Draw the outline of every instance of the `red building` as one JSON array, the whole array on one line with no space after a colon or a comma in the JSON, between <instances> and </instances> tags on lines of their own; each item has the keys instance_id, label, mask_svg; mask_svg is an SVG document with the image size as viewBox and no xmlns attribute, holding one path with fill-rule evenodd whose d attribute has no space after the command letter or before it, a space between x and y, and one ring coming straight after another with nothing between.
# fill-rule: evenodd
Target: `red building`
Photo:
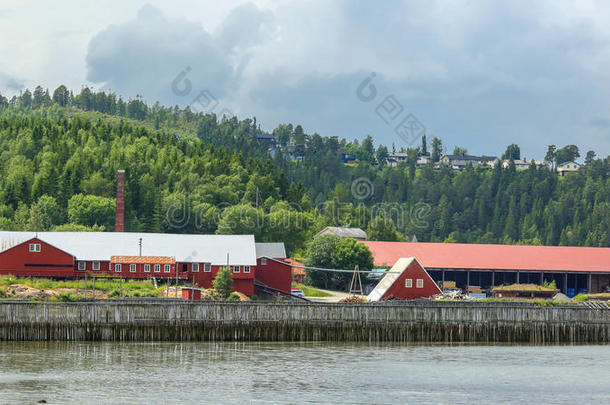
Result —
<instances>
[{"instance_id":1,"label":"red building","mask_svg":"<svg viewBox=\"0 0 610 405\"><path fill-rule=\"evenodd\" d=\"M554 280L561 291L570 296L580 293L605 291L610 285L610 248L507 245L443 243L365 241L364 244L371 250L375 266L384 267L392 266L400 257L416 257L434 280L441 284L447 281L454 281L457 287L465 291L470 286L478 286L488 290L500 285L536 283L542 285L544 281L550 282Z\"/></svg>"},{"instance_id":2,"label":"red building","mask_svg":"<svg viewBox=\"0 0 610 405\"><path fill-rule=\"evenodd\" d=\"M442 293L436 282L430 276L416 258L410 258L399 258L394 265L384 276L367 297L368 301L378 301L393 298L407 300L429 297Z\"/></svg>"},{"instance_id":3,"label":"red building","mask_svg":"<svg viewBox=\"0 0 610 405\"><path fill-rule=\"evenodd\" d=\"M84 273L126 278L151 278L190 281L203 288L211 288L213 280L220 268L228 265L232 271L233 289L249 296L253 294L257 271L266 282L278 288L285 288L286 273L273 264L257 263L257 250L264 251L271 248L283 250L283 244L255 244L254 235L190 235L114 232L42 232L37 234L30 232L10 232L0 231L0 274L37 277L68 278L83 277Z\"/></svg>"},{"instance_id":4,"label":"red building","mask_svg":"<svg viewBox=\"0 0 610 405\"><path fill-rule=\"evenodd\" d=\"M289 264L285 262L286 258L285 248L283 243L256 243L257 259L257 267L256 280L261 286L268 287L273 290L277 290L277 293L284 295L290 294L292 279L292 268Z\"/></svg>"}]
</instances>

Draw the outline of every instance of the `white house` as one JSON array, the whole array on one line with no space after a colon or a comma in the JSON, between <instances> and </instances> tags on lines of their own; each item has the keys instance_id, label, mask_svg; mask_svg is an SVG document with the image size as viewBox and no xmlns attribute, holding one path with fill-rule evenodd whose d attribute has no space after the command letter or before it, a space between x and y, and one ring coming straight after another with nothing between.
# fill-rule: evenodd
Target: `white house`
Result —
<instances>
[{"instance_id":1,"label":"white house","mask_svg":"<svg viewBox=\"0 0 610 405\"><path fill-rule=\"evenodd\" d=\"M556 169L560 176L565 176L570 173L578 173L581 167L582 166L578 163L571 161L567 162L565 162L559 165L558 165Z\"/></svg>"}]
</instances>

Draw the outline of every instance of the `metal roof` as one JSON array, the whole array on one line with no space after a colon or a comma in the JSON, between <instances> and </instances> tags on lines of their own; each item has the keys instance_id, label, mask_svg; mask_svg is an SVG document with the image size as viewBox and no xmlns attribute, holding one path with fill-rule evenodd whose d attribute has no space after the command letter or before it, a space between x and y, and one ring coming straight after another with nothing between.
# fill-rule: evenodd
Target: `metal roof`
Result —
<instances>
[{"instance_id":1,"label":"metal roof","mask_svg":"<svg viewBox=\"0 0 610 405\"><path fill-rule=\"evenodd\" d=\"M400 257L413 256L427 269L469 269L492 270L550 271L557 271L610 272L610 248L588 247L542 246L512 245L484 244L388 242L366 241L362 242L371 250L376 266L390 265L396 262Z\"/></svg>"},{"instance_id":2,"label":"metal roof","mask_svg":"<svg viewBox=\"0 0 610 405\"><path fill-rule=\"evenodd\" d=\"M264 257L272 258L283 259L287 257L285 250L284 242L274 242L272 243L256 243L256 254L257 258Z\"/></svg>"},{"instance_id":3,"label":"metal roof","mask_svg":"<svg viewBox=\"0 0 610 405\"><path fill-rule=\"evenodd\" d=\"M353 238L358 239L366 239L367 235L365 231L359 228L353 227L355 228L349 227L336 227L328 226L318 233L316 236L327 234L332 234L337 235L341 237Z\"/></svg>"},{"instance_id":4,"label":"metal roof","mask_svg":"<svg viewBox=\"0 0 610 405\"><path fill-rule=\"evenodd\" d=\"M206 235L184 234L141 233L119 232L38 232L16 232L0 231L0 252L37 236L39 239L73 255L79 260L107 261L113 256L134 256L139 255L139 242L142 238L142 255L149 256L170 256L181 262L206 262L215 265L227 265L227 256L229 256L229 265L256 265L256 253L254 235Z\"/></svg>"}]
</instances>

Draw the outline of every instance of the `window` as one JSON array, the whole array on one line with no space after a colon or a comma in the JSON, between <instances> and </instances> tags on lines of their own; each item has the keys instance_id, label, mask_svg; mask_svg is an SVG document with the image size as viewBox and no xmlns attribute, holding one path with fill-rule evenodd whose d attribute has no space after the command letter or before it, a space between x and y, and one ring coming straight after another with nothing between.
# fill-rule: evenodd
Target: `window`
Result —
<instances>
[{"instance_id":1,"label":"window","mask_svg":"<svg viewBox=\"0 0 610 405\"><path fill-rule=\"evenodd\" d=\"M417 279L416 282L416 288L423 288L423 279Z\"/></svg>"},{"instance_id":2,"label":"window","mask_svg":"<svg viewBox=\"0 0 610 405\"><path fill-rule=\"evenodd\" d=\"M261 265L265 265L267 264L267 260L266 257L262 257L261 260Z\"/></svg>"},{"instance_id":3,"label":"window","mask_svg":"<svg viewBox=\"0 0 610 405\"><path fill-rule=\"evenodd\" d=\"M204 272L211 272L211 264L209 263L205 263L204 266Z\"/></svg>"},{"instance_id":4,"label":"window","mask_svg":"<svg viewBox=\"0 0 610 405\"><path fill-rule=\"evenodd\" d=\"M122 271L122 267L121 269L122 265L120 264L115 264L115 272L120 272Z\"/></svg>"},{"instance_id":5,"label":"window","mask_svg":"<svg viewBox=\"0 0 610 405\"><path fill-rule=\"evenodd\" d=\"M199 264L197 263L193 263L191 266L192 273L193 272L199 272Z\"/></svg>"},{"instance_id":6,"label":"window","mask_svg":"<svg viewBox=\"0 0 610 405\"><path fill-rule=\"evenodd\" d=\"M97 271L101 270L100 269L100 262L98 261L94 261L96 262L93 262L92 266L92 270Z\"/></svg>"},{"instance_id":7,"label":"window","mask_svg":"<svg viewBox=\"0 0 610 405\"><path fill-rule=\"evenodd\" d=\"M235 273L239 273L240 271L240 266L234 266L233 268L233 272Z\"/></svg>"},{"instance_id":8,"label":"window","mask_svg":"<svg viewBox=\"0 0 610 405\"><path fill-rule=\"evenodd\" d=\"M187 263L183 263L182 266L182 272L187 272L188 270L188 265Z\"/></svg>"},{"instance_id":9,"label":"window","mask_svg":"<svg viewBox=\"0 0 610 405\"><path fill-rule=\"evenodd\" d=\"M144 267L144 272L145 272L149 273L150 271L150 264L145 264Z\"/></svg>"},{"instance_id":10,"label":"window","mask_svg":"<svg viewBox=\"0 0 610 405\"><path fill-rule=\"evenodd\" d=\"M244 273L250 273L250 266L244 266Z\"/></svg>"},{"instance_id":11,"label":"window","mask_svg":"<svg viewBox=\"0 0 610 405\"><path fill-rule=\"evenodd\" d=\"M78 270L82 270L81 271L86 269L86 263L82 261L79 261L78 264Z\"/></svg>"},{"instance_id":12,"label":"window","mask_svg":"<svg viewBox=\"0 0 610 405\"><path fill-rule=\"evenodd\" d=\"M160 264L155 264L154 267L154 271L155 273L159 273L160 271Z\"/></svg>"},{"instance_id":13,"label":"window","mask_svg":"<svg viewBox=\"0 0 610 405\"><path fill-rule=\"evenodd\" d=\"M41 244L37 243L31 243L29 246L29 251L32 252L41 252Z\"/></svg>"},{"instance_id":14,"label":"window","mask_svg":"<svg viewBox=\"0 0 610 405\"><path fill-rule=\"evenodd\" d=\"M408 288L412 288L412 279L406 279L405 282L405 287Z\"/></svg>"},{"instance_id":15,"label":"window","mask_svg":"<svg viewBox=\"0 0 610 405\"><path fill-rule=\"evenodd\" d=\"M165 264L164 267L164 272L166 273L170 273L171 269L169 264Z\"/></svg>"},{"instance_id":16,"label":"window","mask_svg":"<svg viewBox=\"0 0 610 405\"><path fill-rule=\"evenodd\" d=\"M136 264L130 264L130 272L134 273L135 271L136 273Z\"/></svg>"}]
</instances>

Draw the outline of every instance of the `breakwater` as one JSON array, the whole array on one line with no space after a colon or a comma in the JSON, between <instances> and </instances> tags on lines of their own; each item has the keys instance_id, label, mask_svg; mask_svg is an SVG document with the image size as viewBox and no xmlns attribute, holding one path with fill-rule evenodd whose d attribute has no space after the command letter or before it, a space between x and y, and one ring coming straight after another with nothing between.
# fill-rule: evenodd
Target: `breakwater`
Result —
<instances>
[{"instance_id":1,"label":"breakwater","mask_svg":"<svg viewBox=\"0 0 610 405\"><path fill-rule=\"evenodd\" d=\"M542 307L526 305L502 305L463 303L403 303L351 304L186 302L185 301L107 301L70 303L0 302L0 340L25 341L281 341L354 341L377 342L470 342L493 343L497 342L546 344L551 343L610 343L610 310L599 310L578 306L554 307Z\"/></svg>"}]
</instances>

